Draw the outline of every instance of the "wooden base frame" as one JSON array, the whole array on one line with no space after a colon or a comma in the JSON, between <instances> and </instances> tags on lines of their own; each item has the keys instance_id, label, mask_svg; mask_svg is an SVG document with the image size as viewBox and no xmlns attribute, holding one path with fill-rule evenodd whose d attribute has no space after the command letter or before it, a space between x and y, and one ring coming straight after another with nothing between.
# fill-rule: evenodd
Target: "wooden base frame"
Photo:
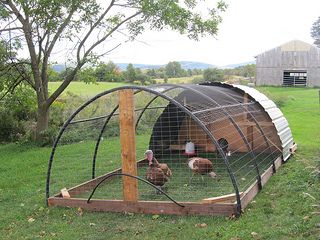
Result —
<instances>
[{"instance_id":1,"label":"wooden base frame","mask_svg":"<svg viewBox=\"0 0 320 240\"><path fill-rule=\"evenodd\" d=\"M215 202L217 201L209 202L179 202L185 207L181 207L172 202L166 201L134 201L112 200L101 200L93 199L87 204L87 199L79 198L75 198L76 195L93 189L96 184L103 178L111 173L120 172L122 169L118 169L112 172L96 178L72 188L68 189L71 198L63 198L62 194L60 193L52 197L48 197L48 206L55 206L72 207L76 208L80 207L84 209L93 211L116 212L128 212L132 213L155 214L182 215L201 215L224 216L231 216L236 215L237 206L236 202L230 202L230 196L226 197L226 201ZM258 194L259 190L258 182L257 181L249 187L245 192L241 194L241 205L243 211L257 194ZM271 165L261 176L262 186L264 186L273 174L273 166ZM276 170L282 165L282 159L280 156L275 162ZM146 164L145 160L140 160L137 165L142 165Z\"/></svg>"}]
</instances>

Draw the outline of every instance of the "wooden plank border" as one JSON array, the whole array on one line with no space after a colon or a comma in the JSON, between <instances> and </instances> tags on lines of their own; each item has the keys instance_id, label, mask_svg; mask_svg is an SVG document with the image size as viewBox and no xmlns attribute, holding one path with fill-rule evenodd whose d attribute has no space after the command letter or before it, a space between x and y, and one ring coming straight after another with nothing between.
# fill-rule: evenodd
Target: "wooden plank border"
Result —
<instances>
[{"instance_id":1,"label":"wooden plank border","mask_svg":"<svg viewBox=\"0 0 320 240\"><path fill-rule=\"evenodd\" d=\"M200 215L205 216L209 215L214 216L233 216L236 212L236 203L218 203L184 202L179 202L186 207L180 207L172 202L164 201L140 201L136 202L119 200L101 200L93 199L87 204L87 199L79 198L73 198L72 196L83 192L84 189L91 190L101 179L109 174L119 171L121 172L121 168L79 185L68 190L72 198L62 198L60 193L57 195L48 199L48 205L51 206L74 207L80 207L84 209L92 211L115 212L127 212L149 214L185 215ZM256 180L244 193L241 200L242 209L245 209L259 191L258 184ZM264 186L273 174L273 169L271 165L261 176L262 186ZM282 157L278 157L275 161L276 170L282 165ZM143 165L147 162L143 159L136 163L139 165Z\"/></svg>"},{"instance_id":2,"label":"wooden plank border","mask_svg":"<svg viewBox=\"0 0 320 240\"><path fill-rule=\"evenodd\" d=\"M105 177L114 173L121 173L123 169L119 168L117 169L116 169L103 175L97 177L75 186L68 189L67 189L71 197L75 197L77 195L91 190ZM137 165L138 167L143 166L147 164L147 160L146 159L142 159L137 162ZM58 193L53 196L57 197L61 197L61 193ZM114 177L110 177L110 178L106 180L106 182L110 181Z\"/></svg>"},{"instance_id":3,"label":"wooden plank border","mask_svg":"<svg viewBox=\"0 0 320 240\"><path fill-rule=\"evenodd\" d=\"M248 205L253 199L257 194L259 191L259 189L257 181L254 182L245 192L243 197L241 199L241 203L242 209L245 209ZM273 166L271 165L261 176L261 182L262 186L264 186L273 174ZM276 170L281 166L282 162L282 157L278 157L275 161Z\"/></svg>"},{"instance_id":4,"label":"wooden plank border","mask_svg":"<svg viewBox=\"0 0 320 240\"><path fill-rule=\"evenodd\" d=\"M74 198L65 199L63 198L51 197L47 200L50 207L55 206L60 206L77 208L80 207L84 209L92 211L115 212L128 212L132 213L155 214L178 215L200 215L207 216L205 215L218 216L232 216L236 211L236 204L228 203L230 204L206 204L202 203L182 202L185 207L181 207L171 202L165 201L137 201L139 202L116 200L97 200L93 199L88 204L86 199Z\"/></svg>"}]
</instances>

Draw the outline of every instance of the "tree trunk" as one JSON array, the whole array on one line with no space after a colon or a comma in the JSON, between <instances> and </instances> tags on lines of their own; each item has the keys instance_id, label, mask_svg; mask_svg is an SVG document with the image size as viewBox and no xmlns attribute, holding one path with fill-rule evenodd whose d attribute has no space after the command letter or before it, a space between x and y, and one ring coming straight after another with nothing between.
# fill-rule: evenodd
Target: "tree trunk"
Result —
<instances>
[{"instance_id":1,"label":"tree trunk","mask_svg":"<svg viewBox=\"0 0 320 240\"><path fill-rule=\"evenodd\" d=\"M38 141L42 141L42 139L43 135L41 133L46 130L47 130L49 123L49 110L46 106L45 104L38 104L37 117L37 122L35 134L35 140Z\"/></svg>"}]
</instances>

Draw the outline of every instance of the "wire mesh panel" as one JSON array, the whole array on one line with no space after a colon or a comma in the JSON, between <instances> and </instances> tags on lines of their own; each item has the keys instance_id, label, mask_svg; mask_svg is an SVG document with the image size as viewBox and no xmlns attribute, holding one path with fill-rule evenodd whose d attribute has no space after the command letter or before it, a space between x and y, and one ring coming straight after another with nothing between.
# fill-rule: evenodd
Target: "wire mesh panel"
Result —
<instances>
[{"instance_id":1,"label":"wire mesh panel","mask_svg":"<svg viewBox=\"0 0 320 240\"><path fill-rule=\"evenodd\" d=\"M119 145L118 135L120 131L115 127L109 129L105 129L104 134L99 138L102 129L108 119L111 127L116 121L118 126L117 114L109 119L111 113L117 105L117 101L116 94L111 94L100 98L85 107L73 117L68 125L63 129L63 133L60 138L54 153L54 159L52 166L50 180L50 194L54 194L59 193L62 188L70 188L89 180L92 179L93 171L93 160L98 137L100 141L100 148L101 152L98 152L97 156L95 169L96 175L100 175L119 167L121 162L118 160L120 155L119 151L114 151Z\"/></svg>"},{"instance_id":2,"label":"wire mesh panel","mask_svg":"<svg viewBox=\"0 0 320 240\"><path fill-rule=\"evenodd\" d=\"M167 84L148 88L128 87L133 93L133 104L132 109L134 117L133 135L128 134L136 146L129 155L135 155L137 172L132 177L141 178L137 185L138 200L157 201L167 200L167 194L176 201L187 202L201 202L208 198L217 197L246 191L253 183L261 181L261 175L274 164L275 160L281 155L281 142L270 117L257 101L243 92L221 86L184 85L183 86ZM128 176L121 176L120 173L126 173L123 167L127 157L125 141L126 135L120 129L124 120L119 109L119 90L103 94L82 107L63 128L54 153L54 162L52 166L50 180L50 194L58 193L62 188L67 188L74 198L88 198L94 187L99 186L94 193L93 199L121 200L125 198L124 190Z\"/></svg>"}]
</instances>

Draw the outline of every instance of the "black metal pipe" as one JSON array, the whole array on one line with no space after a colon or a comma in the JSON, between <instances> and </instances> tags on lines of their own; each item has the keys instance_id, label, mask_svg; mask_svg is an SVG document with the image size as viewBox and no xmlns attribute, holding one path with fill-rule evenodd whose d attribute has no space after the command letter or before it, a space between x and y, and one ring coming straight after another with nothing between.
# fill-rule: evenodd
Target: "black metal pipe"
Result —
<instances>
[{"instance_id":1,"label":"black metal pipe","mask_svg":"<svg viewBox=\"0 0 320 240\"><path fill-rule=\"evenodd\" d=\"M272 152L271 147L265 133L263 129L253 114L249 111L247 111L248 115L249 113L251 117L255 123L264 139L266 144L270 151L271 152ZM223 85L228 86L232 88L236 88L234 86L227 84L215 83L216 84L211 84L211 86L218 86L220 85L225 86ZM275 159L273 159L272 163L273 169L273 173L276 173ZM218 90L216 90L223 94L235 100L236 100L235 98L229 95L222 91ZM261 180L260 183L258 181L258 186L260 190L262 189ZM202 85L210 86L210 83L209 85L205 84ZM255 103L257 103L262 107L256 100ZM243 93L247 93L245 92L242 90ZM245 110L246 110L244 107L242 108Z\"/></svg>"},{"instance_id":2,"label":"black metal pipe","mask_svg":"<svg viewBox=\"0 0 320 240\"><path fill-rule=\"evenodd\" d=\"M119 114L114 114L117 109L118 109L119 105L117 105L113 111L109 114L100 132L95 146L93 158L92 165L92 179L96 178L95 177L96 161L96 159L98 150L100 145L101 139L106 127L112 116L118 115ZM146 107L139 109L136 110L142 110L142 112L139 117L136 124L135 128L137 128L138 123L143 113L149 106L152 102L154 100L151 100L146 106ZM170 88L166 90L162 92L165 92L173 89L175 88ZM137 91L133 94L136 94L140 92L141 91ZM157 96L152 99L159 97Z\"/></svg>"},{"instance_id":3,"label":"black metal pipe","mask_svg":"<svg viewBox=\"0 0 320 240\"><path fill-rule=\"evenodd\" d=\"M231 122L236 129L240 135L249 151L251 156L253 159L254 164L257 174L257 180L259 188L261 188L261 177L254 152L253 152L251 147L243 132L239 126L235 121L231 115L222 107L222 109L221 109ZM192 92L196 93L201 96L210 101L218 106L222 106L220 104L210 97L199 91L193 88L191 88L185 85L181 86L182 85L177 85L183 88L187 89ZM237 205L240 205L237 207L241 209L241 201L239 192L238 191L237 198ZM239 215L241 212L240 210L240 212Z\"/></svg>"},{"instance_id":4,"label":"black metal pipe","mask_svg":"<svg viewBox=\"0 0 320 240\"><path fill-rule=\"evenodd\" d=\"M146 183L159 191L163 194L169 199L177 205L181 207L185 207L185 206L181 204L176 201L166 193L160 188L159 188L155 185L144 179L137 176L132 175L125 173L112 173L112 174L105 176L95 187L91 193L87 201L87 203L90 203L90 201L96 190L104 181L111 177L116 176L125 176L129 177L134 178L143 182Z\"/></svg>"},{"instance_id":5,"label":"black metal pipe","mask_svg":"<svg viewBox=\"0 0 320 240\"><path fill-rule=\"evenodd\" d=\"M209 130L198 118L193 115L191 111L181 104L172 98L167 96L162 93L143 86L123 86L108 90L97 95L85 103L81 106L68 118L59 132L57 137L53 145L52 151L50 157L48 165L47 179L46 184L46 200L48 205L49 191L50 193L50 179L54 156L56 148L61 137L67 127L74 117L87 106L94 101L99 98L106 95L120 90L129 89L135 89L138 91L145 91L153 94L158 95L167 100L175 105L192 118L206 134L215 145L219 153L222 157L226 166L232 184L235 190L236 195L237 199L237 211L236 215L240 217L241 211L241 204L239 191L235 177L232 171L228 160L224 152L220 146L215 138ZM172 87L185 89L186 88L179 85L165 84L161 86L164 87L168 86Z\"/></svg>"},{"instance_id":6,"label":"black metal pipe","mask_svg":"<svg viewBox=\"0 0 320 240\"><path fill-rule=\"evenodd\" d=\"M115 111L118 109L119 105L117 105L109 115L104 124L101 130L97 139L97 140L94 151L92 163L92 179L96 178L95 177L96 160L98 149L100 145L101 139L101 138L106 127L108 123L112 117Z\"/></svg>"},{"instance_id":7,"label":"black metal pipe","mask_svg":"<svg viewBox=\"0 0 320 240\"><path fill-rule=\"evenodd\" d=\"M149 107L153 102L154 101L159 97L158 95L156 96L149 101L149 103L145 106L137 119L135 127L135 129L137 129L138 123L139 123L141 118L142 118L142 116L147 108L148 110L149 108ZM162 92L163 93L167 92L173 89L175 89L175 87L171 88L170 88Z\"/></svg>"}]
</instances>

